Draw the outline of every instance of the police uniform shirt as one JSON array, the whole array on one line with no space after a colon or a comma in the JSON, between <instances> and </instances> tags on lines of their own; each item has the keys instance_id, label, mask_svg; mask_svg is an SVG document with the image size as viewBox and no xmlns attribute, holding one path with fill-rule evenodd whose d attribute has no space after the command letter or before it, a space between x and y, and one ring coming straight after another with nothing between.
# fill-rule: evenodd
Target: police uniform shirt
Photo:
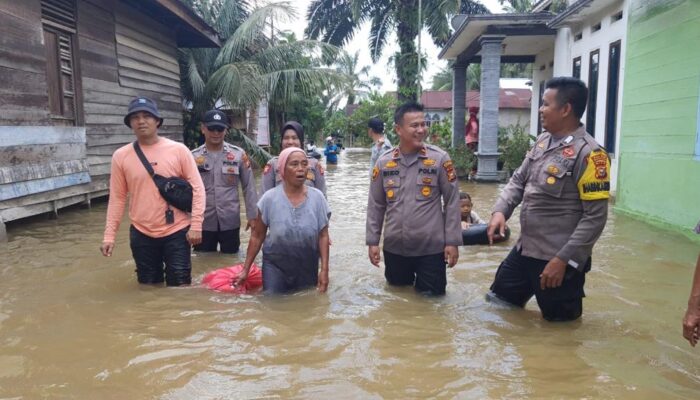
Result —
<instances>
[{"instance_id":1,"label":"police uniform shirt","mask_svg":"<svg viewBox=\"0 0 700 400\"><path fill-rule=\"evenodd\" d=\"M515 208L523 201L520 213L521 235L516 245L522 251L522 255L543 260L549 260L556 256L576 268L582 268L591 255L593 246L602 232L607 220L610 179L610 162L607 154L581 125L576 131L560 140L549 140L553 137L547 132L540 135L520 166L502 192L493 209L494 212L501 212L509 219Z\"/></svg>"},{"instance_id":2,"label":"police uniform shirt","mask_svg":"<svg viewBox=\"0 0 700 400\"><path fill-rule=\"evenodd\" d=\"M307 156L308 162L308 167L306 185L320 190L326 198L326 191L325 172L322 165L317 159ZM261 195L272 188L279 185L282 179L278 169L278 157L272 157L264 167L261 185Z\"/></svg>"},{"instance_id":3,"label":"police uniform shirt","mask_svg":"<svg viewBox=\"0 0 700 400\"><path fill-rule=\"evenodd\" d=\"M456 173L448 154L437 147L430 145L426 145L410 160L400 152L398 147L381 154L373 170L369 190L366 227L366 245L379 245L381 235L384 228L384 237L383 248L387 251L398 255L411 257L438 254L444 251L445 246L462 246L461 223L461 213L459 203L459 189Z\"/></svg>"},{"instance_id":4,"label":"police uniform shirt","mask_svg":"<svg viewBox=\"0 0 700 400\"><path fill-rule=\"evenodd\" d=\"M204 184L206 193L206 206L204 214L203 231L209 231L230 230L240 228L241 223L240 212L240 203L238 187L240 182L243 188L247 220L251 221L257 217L257 204L258 197L255 186L254 178L250 161L244 150L228 143L224 143L222 152L209 152L205 144L192 151L196 163Z\"/></svg>"}]
</instances>

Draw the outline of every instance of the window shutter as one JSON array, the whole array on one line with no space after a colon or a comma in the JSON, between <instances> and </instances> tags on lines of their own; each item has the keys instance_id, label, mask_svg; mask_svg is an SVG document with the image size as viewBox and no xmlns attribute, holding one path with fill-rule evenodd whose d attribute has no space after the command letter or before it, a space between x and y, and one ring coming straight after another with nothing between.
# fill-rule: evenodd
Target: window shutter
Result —
<instances>
[{"instance_id":1,"label":"window shutter","mask_svg":"<svg viewBox=\"0 0 700 400\"><path fill-rule=\"evenodd\" d=\"M49 99L49 107L53 121L61 125L75 125L77 116L76 105L74 62L74 35L76 31L76 6L74 0L41 0L42 20L44 27L44 40L46 48L47 62L47 80Z\"/></svg>"},{"instance_id":2,"label":"window shutter","mask_svg":"<svg viewBox=\"0 0 700 400\"><path fill-rule=\"evenodd\" d=\"M43 23L49 25L74 33L76 29L76 7L75 0L41 0L42 20Z\"/></svg>"}]
</instances>

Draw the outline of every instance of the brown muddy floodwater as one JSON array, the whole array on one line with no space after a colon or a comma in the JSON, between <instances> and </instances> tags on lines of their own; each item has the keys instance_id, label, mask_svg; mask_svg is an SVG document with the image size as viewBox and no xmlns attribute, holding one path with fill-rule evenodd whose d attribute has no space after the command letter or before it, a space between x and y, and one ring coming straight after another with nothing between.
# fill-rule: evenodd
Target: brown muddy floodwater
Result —
<instances>
[{"instance_id":1,"label":"brown muddy floodwater","mask_svg":"<svg viewBox=\"0 0 700 400\"><path fill-rule=\"evenodd\" d=\"M310 291L286 297L236 296L215 293L198 287L178 288L138 287L127 240L128 222L122 224L113 258L99 255L106 205L63 211L58 220L35 219L10 225L8 244L0 244L0 398L25 399L382 399L428 398L453 399L700 399L700 349L692 349L681 337L681 322L699 246L686 238L613 213L595 250L593 270L588 274L583 319L577 323L551 324L542 320L533 299L525 310L510 310L485 302L484 297L498 264L512 245L462 247L458 265L448 272L448 294L442 298L424 298L407 289L386 288L382 271L368 264L364 235L369 153L350 149L342 155L338 166L327 170L328 195L332 210L331 282L327 296ZM198 282L207 271L243 261L237 256L197 255L193 258L193 279ZM461 187L471 193L478 213L487 216L501 186L465 184ZM516 218L511 223L516 238L520 231Z\"/></svg>"}]
</instances>

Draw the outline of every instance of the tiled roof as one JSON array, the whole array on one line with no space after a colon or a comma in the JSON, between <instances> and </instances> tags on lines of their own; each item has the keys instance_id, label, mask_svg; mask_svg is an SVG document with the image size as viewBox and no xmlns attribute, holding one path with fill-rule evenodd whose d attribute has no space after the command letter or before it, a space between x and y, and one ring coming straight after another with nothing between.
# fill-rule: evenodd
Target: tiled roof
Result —
<instances>
[{"instance_id":1,"label":"tiled roof","mask_svg":"<svg viewBox=\"0 0 700 400\"><path fill-rule=\"evenodd\" d=\"M499 108L504 109L529 109L532 93L530 89L500 89L499 102ZM434 110L435 109L452 109L452 91L424 91L421 96L421 102L426 109ZM475 107L480 107L480 91L468 91L466 94L466 108Z\"/></svg>"}]
</instances>

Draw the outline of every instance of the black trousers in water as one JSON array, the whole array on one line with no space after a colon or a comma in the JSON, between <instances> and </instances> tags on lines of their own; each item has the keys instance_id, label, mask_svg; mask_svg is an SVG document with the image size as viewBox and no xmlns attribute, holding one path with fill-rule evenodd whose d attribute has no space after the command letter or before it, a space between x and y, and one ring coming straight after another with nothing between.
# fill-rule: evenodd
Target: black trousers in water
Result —
<instances>
[{"instance_id":1,"label":"black trousers in water","mask_svg":"<svg viewBox=\"0 0 700 400\"><path fill-rule=\"evenodd\" d=\"M498 298L520 307L524 306L534 294L544 318L549 321L571 321L579 318L582 313L582 300L584 296L585 272L589 271L591 266L591 258L588 259L582 272L570 266L566 267L565 275L561 286L556 288L549 288L542 290L540 286L540 275L549 261L523 256L515 246L506 258L500 265L497 271L491 290Z\"/></svg>"},{"instance_id":2,"label":"black trousers in water","mask_svg":"<svg viewBox=\"0 0 700 400\"><path fill-rule=\"evenodd\" d=\"M217 247L219 244L221 253L232 254L239 252L240 242L240 228L222 231L202 231L202 242L198 245L194 246L194 250L200 252L217 252Z\"/></svg>"},{"instance_id":3,"label":"black trousers in water","mask_svg":"<svg viewBox=\"0 0 700 400\"><path fill-rule=\"evenodd\" d=\"M390 285L397 286L415 286L416 291L427 294L436 295L444 295L446 287L446 265L443 253L422 256L408 257L394 254L384 250L385 270L385 278Z\"/></svg>"},{"instance_id":4,"label":"black trousers in water","mask_svg":"<svg viewBox=\"0 0 700 400\"><path fill-rule=\"evenodd\" d=\"M167 286L179 286L191 283L191 268L190 245L185 237L189 227L162 238L152 238L139 231L132 225L130 229L130 244L133 257L136 263L136 270L138 282L144 284L159 284L165 280Z\"/></svg>"}]
</instances>

